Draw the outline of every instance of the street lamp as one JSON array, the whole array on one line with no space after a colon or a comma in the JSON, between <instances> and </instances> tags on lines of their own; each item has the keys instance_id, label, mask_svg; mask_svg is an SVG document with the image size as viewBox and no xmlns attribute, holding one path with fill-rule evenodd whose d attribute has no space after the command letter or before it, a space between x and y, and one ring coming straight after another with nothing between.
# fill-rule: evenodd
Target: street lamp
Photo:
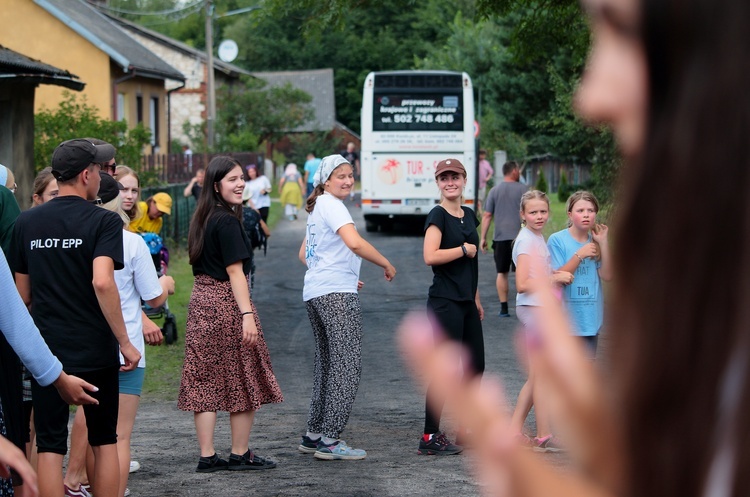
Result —
<instances>
[{"instance_id":1,"label":"street lamp","mask_svg":"<svg viewBox=\"0 0 750 497\"><path fill-rule=\"evenodd\" d=\"M213 20L216 19L253 11L262 7L254 6L233 10L217 16L214 15L214 7L213 0L206 0L206 11L205 30L207 61L207 138L209 150L213 148L215 139L215 135L214 131L216 115L215 83L214 76L213 49Z\"/></svg>"}]
</instances>

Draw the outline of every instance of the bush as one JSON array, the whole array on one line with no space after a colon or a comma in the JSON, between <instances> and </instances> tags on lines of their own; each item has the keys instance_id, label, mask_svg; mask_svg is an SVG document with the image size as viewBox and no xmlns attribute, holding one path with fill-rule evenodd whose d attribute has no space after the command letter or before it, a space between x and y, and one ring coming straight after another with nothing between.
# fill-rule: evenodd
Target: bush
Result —
<instances>
[{"instance_id":1,"label":"bush","mask_svg":"<svg viewBox=\"0 0 750 497\"><path fill-rule=\"evenodd\" d=\"M542 169L539 170L539 175L536 182L535 189L545 193L547 193L548 187L546 179L544 173Z\"/></svg>"},{"instance_id":2,"label":"bush","mask_svg":"<svg viewBox=\"0 0 750 497\"><path fill-rule=\"evenodd\" d=\"M128 165L136 170L140 170L142 152L145 145L149 143L151 132L141 124L130 130L125 121L114 121L102 119L97 108L88 104L84 96L79 103L75 94L65 90L63 100L56 109L43 109L34 116L35 135L34 142L34 156L35 170L38 171L50 165L53 151L62 142L70 139L90 137L100 139L110 143L117 148L117 163Z\"/></svg>"}]
</instances>

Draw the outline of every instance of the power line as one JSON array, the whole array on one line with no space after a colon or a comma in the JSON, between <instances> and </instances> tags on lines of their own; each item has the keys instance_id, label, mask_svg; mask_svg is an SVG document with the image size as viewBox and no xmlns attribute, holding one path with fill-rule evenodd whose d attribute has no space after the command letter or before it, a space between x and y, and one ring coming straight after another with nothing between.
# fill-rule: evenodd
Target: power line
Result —
<instances>
[{"instance_id":1,"label":"power line","mask_svg":"<svg viewBox=\"0 0 750 497\"><path fill-rule=\"evenodd\" d=\"M183 12L187 10L191 10L197 7L202 8L205 3L205 0L196 0L195 2L186 6L174 9L160 11L148 12L136 11L125 9L121 9L100 4L97 3L93 4L97 8L121 14L144 16L167 16Z\"/></svg>"}]
</instances>

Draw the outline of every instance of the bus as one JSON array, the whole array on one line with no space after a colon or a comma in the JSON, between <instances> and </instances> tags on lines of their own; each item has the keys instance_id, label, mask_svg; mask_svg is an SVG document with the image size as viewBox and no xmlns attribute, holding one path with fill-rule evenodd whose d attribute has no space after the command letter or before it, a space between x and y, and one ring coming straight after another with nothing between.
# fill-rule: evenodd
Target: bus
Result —
<instances>
[{"instance_id":1,"label":"bus","mask_svg":"<svg viewBox=\"0 0 750 497\"><path fill-rule=\"evenodd\" d=\"M362 209L367 231L387 230L395 221L422 218L439 202L439 194L434 175L437 162L447 158L459 159L467 170L467 184L464 194L464 203L471 208L475 208L476 156L473 89L471 79L466 73L445 71L409 71L369 72L364 84L361 118L361 144L360 161Z\"/></svg>"}]
</instances>

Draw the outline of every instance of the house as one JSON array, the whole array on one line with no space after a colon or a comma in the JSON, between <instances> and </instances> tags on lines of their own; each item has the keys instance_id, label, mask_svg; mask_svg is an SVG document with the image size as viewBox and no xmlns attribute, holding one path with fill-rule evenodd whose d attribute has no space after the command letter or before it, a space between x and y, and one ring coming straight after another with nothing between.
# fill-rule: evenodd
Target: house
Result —
<instances>
[{"instance_id":1,"label":"house","mask_svg":"<svg viewBox=\"0 0 750 497\"><path fill-rule=\"evenodd\" d=\"M271 86L282 86L289 82L293 87L303 90L312 97L311 103L314 113L313 119L288 132L292 133L328 132L333 139L339 143L339 148L344 149L347 142L354 142L356 149L360 149L361 139L359 135L341 123L336 120L334 84L334 71L330 68L325 69L272 72L251 72L254 76L265 81ZM284 150L289 144L284 140L275 147L280 150ZM332 153L337 151L331 149Z\"/></svg>"},{"instance_id":2,"label":"house","mask_svg":"<svg viewBox=\"0 0 750 497\"><path fill-rule=\"evenodd\" d=\"M126 33L183 74L186 83L181 88L173 81L167 81L167 88L170 92L171 101L169 119L171 140L194 147L184 129L185 122L191 127L204 123L207 118L206 104L207 100L207 56L205 51L196 49L162 34L126 20L114 17L109 18L118 24ZM213 58L215 86L241 84L240 76L249 76L250 72L232 64Z\"/></svg>"},{"instance_id":3,"label":"house","mask_svg":"<svg viewBox=\"0 0 750 497\"><path fill-rule=\"evenodd\" d=\"M125 120L131 128L142 122L152 133L151 147L146 153L161 150L167 151L169 140L167 121L170 92L165 87L165 81L172 80L179 86L186 80L181 72L172 67L129 36L114 22L84 0L4 0L3 9L0 9L0 44L31 57L68 70L78 75L87 84L83 92L88 104L96 107L103 119ZM37 90L35 109L56 107L63 99L62 89L55 86L46 86Z\"/></svg>"},{"instance_id":4,"label":"house","mask_svg":"<svg viewBox=\"0 0 750 497\"><path fill-rule=\"evenodd\" d=\"M521 166L522 181L531 186L536 185L540 175L543 171L548 187L548 192L557 192L561 181L562 175L566 175L566 180L569 185L586 185L591 179L591 164L583 163L577 163L574 161L566 161L548 153L542 155L527 157L517 160Z\"/></svg>"},{"instance_id":5,"label":"house","mask_svg":"<svg viewBox=\"0 0 750 497\"><path fill-rule=\"evenodd\" d=\"M83 90L85 84L75 75L1 46L0 47L0 162L14 171L18 188L16 196L22 208L30 206L31 190L35 175L34 166L34 105L36 88L40 85L50 85L77 91Z\"/></svg>"}]
</instances>

